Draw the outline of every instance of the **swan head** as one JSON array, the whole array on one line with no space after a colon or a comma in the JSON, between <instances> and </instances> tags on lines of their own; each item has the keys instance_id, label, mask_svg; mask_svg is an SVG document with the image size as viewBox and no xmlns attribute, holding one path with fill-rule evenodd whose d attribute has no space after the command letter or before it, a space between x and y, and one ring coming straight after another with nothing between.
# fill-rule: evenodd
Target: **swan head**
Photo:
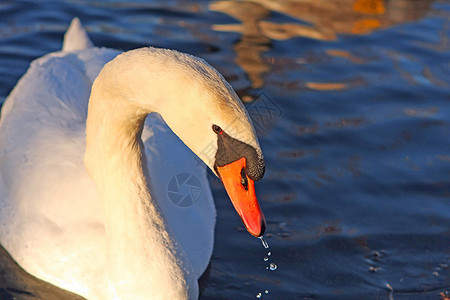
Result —
<instances>
[{"instance_id":1,"label":"swan head","mask_svg":"<svg viewBox=\"0 0 450 300\"><path fill-rule=\"evenodd\" d=\"M177 83L176 88L171 89L170 102L175 105L160 105L161 110L159 111L168 125L180 138L221 180L235 208L250 234L259 237L265 232L265 219L255 194L254 181L260 180L264 176L265 164L261 149L251 120L245 108L236 93L220 73L203 60L192 56L172 51L165 53L174 57L170 61L177 63L166 65L178 77L172 81ZM174 97L180 101L173 101Z\"/></svg>"},{"instance_id":2,"label":"swan head","mask_svg":"<svg viewBox=\"0 0 450 300\"><path fill-rule=\"evenodd\" d=\"M159 113L170 128L222 181L232 202L248 231L253 235L259 237L265 232L265 219L255 195L254 182L261 179L264 174L265 164L256 134L249 115L236 93L220 73L202 59L186 54L171 50L148 47L123 53L105 66L93 86L108 84L102 88L107 98L118 97L139 105L138 111Z\"/></svg>"}]
</instances>

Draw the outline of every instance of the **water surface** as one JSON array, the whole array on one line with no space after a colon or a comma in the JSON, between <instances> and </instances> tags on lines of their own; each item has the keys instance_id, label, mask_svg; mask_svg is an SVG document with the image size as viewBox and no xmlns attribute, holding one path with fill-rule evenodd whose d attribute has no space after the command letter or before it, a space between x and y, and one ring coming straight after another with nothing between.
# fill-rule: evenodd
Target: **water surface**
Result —
<instances>
[{"instance_id":1,"label":"water surface","mask_svg":"<svg viewBox=\"0 0 450 300\"><path fill-rule=\"evenodd\" d=\"M201 299L255 299L259 292L262 299L440 299L440 293L450 292L450 135L450 75L449 26L450 6L447 1L362 0L262 1L3 1L0 6L0 103L4 100L34 58L60 49L63 33L73 16L80 17L96 45L126 50L148 45L172 48L202 57L224 74L249 108L258 131L267 166L264 179L256 184L257 193L268 222L265 238L270 245L271 259L279 267L274 271L266 270L266 249L246 232L220 183L211 176L211 184L218 212L215 247L209 273ZM14 288L26 293L28 285L21 282L12 283L1 276L0 299L10 299Z\"/></svg>"}]
</instances>

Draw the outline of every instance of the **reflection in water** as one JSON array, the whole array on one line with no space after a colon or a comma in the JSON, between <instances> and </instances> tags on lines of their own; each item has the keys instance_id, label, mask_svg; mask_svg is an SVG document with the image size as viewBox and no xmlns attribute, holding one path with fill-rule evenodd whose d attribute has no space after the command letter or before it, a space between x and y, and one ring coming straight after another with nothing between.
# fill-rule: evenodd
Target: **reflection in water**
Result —
<instances>
[{"instance_id":1,"label":"reflection in water","mask_svg":"<svg viewBox=\"0 0 450 300\"><path fill-rule=\"evenodd\" d=\"M72 293L61 289L37 278L29 274L25 271L17 264L6 250L0 244L0 299L4 300L15 299L47 299L82 300L85 299Z\"/></svg>"},{"instance_id":2,"label":"reflection in water","mask_svg":"<svg viewBox=\"0 0 450 300\"><path fill-rule=\"evenodd\" d=\"M333 1L325 0L249 0L245 1L231 0L213 2L209 8L214 11L222 12L238 20L241 24L217 24L212 26L212 30L221 31L238 32L243 35L233 47L237 54L236 62L248 75L253 88L260 88L264 85L263 75L270 70L270 64L262 58L262 53L268 51L271 40L283 40L295 37L304 37L319 40L330 41L337 40L338 34L346 34L357 35L368 34L376 30L387 28L396 24L416 20L422 18L431 5L432 0L417 1L397 0L337 0ZM307 87L312 89L327 90L340 90L348 87L343 83L308 83ZM289 17L297 22L282 23L267 20L273 12L280 13ZM330 54L340 56L344 55L353 62L364 63L348 54L335 52Z\"/></svg>"},{"instance_id":3,"label":"reflection in water","mask_svg":"<svg viewBox=\"0 0 450 300\"><path fill-rule=\"evenodd\" d=\"M262 74L269 71L269 66L263 61L261 53L269 50L270 39L261 32L260 25L263 19L267 17L270 13L268 9L256 3L236 1L221 1L210 4L210 9L213 10L223 12L240 21L243 24L221 25L214 25L212 30L223 31L233 31L242 33L241 39L234 45L234 49L237 54L236 62L246 71L252 83L252 88L260 88L263 84Z\"/></svg>"},{"instance_id":4,"label":"reflection in water","mask_svg":"<svg viewBox=\"0 0 450 300\"><path fill-rule=\"evenodd\" d=\"M354 63L361 64L367 61L365 59L357 57L346 51L342 50L332 49L330 49L326 51L326 55L338 57L345 58L349 60Z\"/></svg>"},{"instance_id":5,"label":"reflection in water","mask_svg":"<svg viewBox=\"0 0 450 300\"><path fill-rule=\"evenodd\" d=\"M348 86L348 84L344 83L323 83L313 82L310 82L306 83L306 86L312 89L319 90L342 90L347 88Z\"/></svg>"}]
</instances>

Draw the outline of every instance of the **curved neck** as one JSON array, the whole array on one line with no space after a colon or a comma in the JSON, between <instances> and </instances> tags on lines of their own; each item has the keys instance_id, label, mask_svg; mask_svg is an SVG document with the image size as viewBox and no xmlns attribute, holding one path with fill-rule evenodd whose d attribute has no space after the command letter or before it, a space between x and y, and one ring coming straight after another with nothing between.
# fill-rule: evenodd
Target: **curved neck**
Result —
<instances>
[{"instance_id":1,"label":"curved neck","mask_svg":"<svg viewBox=\"0 0 450 300\"><path fill-rule=\"evenodd\" d=\"M167 297L175 299L195 298L197 293L197 278L192 278L190 268L182 250L177 245L157 205L152 201L147 181L148 175L141 137L144 122L147 114L151 112L150 107L129 101L111 92L104 83L108 75L100 74L93 86L90 99L86 126L86 143L85 164L89 174L96 184L103 208L107 241L106 265L107 273L106 283L111 287L109 298L118 295L123 299L135 299L137 295L158 299L158 292ZM127 85L123 85L121 89L128 89ZM172 297L166 293L173 293ZM164 287L170 287L169 291Z\"/></svg>"}]
</instances>

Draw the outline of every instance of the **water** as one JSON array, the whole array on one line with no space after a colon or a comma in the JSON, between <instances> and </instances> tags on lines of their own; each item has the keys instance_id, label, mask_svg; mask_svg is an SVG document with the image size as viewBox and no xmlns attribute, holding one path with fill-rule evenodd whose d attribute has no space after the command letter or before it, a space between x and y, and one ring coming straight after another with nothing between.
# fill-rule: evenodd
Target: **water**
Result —
<instances>
[{"instance_id":1,"label":"water","mask_svg":"<svg viewBox=\"0 0 450 300\"><path fill-rule=\"evenodd\" d=\"M278 267L275 263L271 262L270 263L266 268L266 270L275 271ZM259 238L261 241L264 248L267 249L269 248L269 244L268 243L264 238L263 236L259 237ZM271 251L268 251L266 257L265 255L263 259L265 263L269 261L269 257L272 255ZM259 298L263 297L262 296L262 293L258 293L256 297ZM263 292L266 294L270 293L269 292L267 289Z\"/></svg>"},{"instance_id":2,"label":"water","mask_svg":"<svg viewBox=\"0 0 450 300\"><path fill-rule=\"evenodd\" d=\"M268 249L261 249L260 242L246 232L220 183L210 178L218 212L215 245L210 271L201 299L254 299L258 292L267 299L440 299L440 293L450 292L449 256L450 200L450 172L449 5L446 1L365 0L309 1L142 1L118 1L4 1L0 3L0 102L2 102L33 59L60 48L63 32L73 16L79 16L86 25L95 44L125 50L147 45L175 48L204 58L224 74L250 109L272 107L262 118L254 118L267 166L264 180L256 183L256 191L267 220L265 238L270 244L278 269L273 272L260 269ZM0 299L8 299L6 287L19 289L23 286L0 281Z\"/></svg>"},{"instance_id":3,"label":"water","mask_svg":"<svg viewBox=\"0 0 450 300\"><path fill-rule=\"evenodd\" d=\"M262 235L261 237L258 238L261 240L261 241L264 248L267 249L269 248L269 246L267 242Z\"/></svg>"},{"instance_id":4,"label":"water","mask_svg":"<svg viewBox=\"0 0 450 300\"><path fill-rule=\"evenodd\" d=\"M274 263L270 263L269 268L272 272L273 271L277 269L277 265Z\"/></svg>"},{"instance_id":5,"label":"water","mask_svg":"<svg viewBox=\"0 0 450 300\"><path fill-rule=\"evenodd\" d=\"M278 266L274 263L272 262L265 268L272 271L276 270ZM261 241L264 248L267 249L269 248L269 246L267 242L264 238L263 236L259 237L259 238ZM265 261L263 262L268 262L270 257L272 253L269 251L267 254L267 256L264 256L263 260Z\"/></svg>"},{"instance_id":6,"label":"water","mask_svg":"<svg viewBox=\"0 0 450 300\"><path fill-rule=\"evenodd\" d=\"M259 292L256 296L256 298L260 299L261 298L263 297L263 293ZM268 294L269 292L270 291L266 290L265 289L264 294Z\"/></svg>"}]
</instances>

